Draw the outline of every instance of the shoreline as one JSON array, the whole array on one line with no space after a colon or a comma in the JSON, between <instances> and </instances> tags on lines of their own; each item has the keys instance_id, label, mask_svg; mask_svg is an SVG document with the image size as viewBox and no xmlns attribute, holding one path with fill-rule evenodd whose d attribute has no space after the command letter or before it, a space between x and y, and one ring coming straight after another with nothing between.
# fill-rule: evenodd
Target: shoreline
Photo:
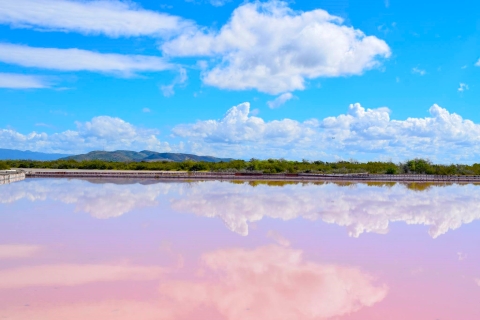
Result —
<instances>
[{"instance_id":1,"label":"shoreline","mask_svg":"<svg viewBox=\"0 0 480 320\"><path fill-rule=\"evenodd\" d=\"M370 182L437 182L441 183L448 182L462 182L471 183L475 182L480 183L480 176L457 176L414 174L398 174L394 175L384 174L314 174L310 173L288 174L231 173L203 172L171 171L132 171L110 170L73 170L51 169L15 169L24 172L26 178L118 178L129 179L134 178L141 179L174 180L216 180L275 181L321 181Z\"/></svg>"},{"instance_id":2,"label":"shoreline","mask_svg":"<svg viewBox=\"0 0 480 320\"><path fill-rule=\"evenodd\" d=\"M7 184L23 180L27 177L26 176L24 172L11 170L0 170L0 185Z\"/></svg>"}]
</instances>

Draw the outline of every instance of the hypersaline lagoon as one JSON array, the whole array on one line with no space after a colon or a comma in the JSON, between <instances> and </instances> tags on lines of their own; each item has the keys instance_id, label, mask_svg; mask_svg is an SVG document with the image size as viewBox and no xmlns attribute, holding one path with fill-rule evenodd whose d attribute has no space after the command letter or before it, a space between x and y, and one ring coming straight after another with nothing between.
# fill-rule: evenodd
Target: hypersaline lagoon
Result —
<instances>
[{"instance_id":1,"label":"hypersaline lagoon","mask_svg":"<svg viewBox=\"0 0 480 320\"><path fill-rule=\"evenodd\" d=\"M300 319L476 319L480 317L480 256L476 247L480 241L480 186L473 184L433 184L300 182L234 181L162 182L151 180L29 179L1 186L0 213L0 319L117 319L121 320L186 319Z\"/></svg>"}]
</instances>

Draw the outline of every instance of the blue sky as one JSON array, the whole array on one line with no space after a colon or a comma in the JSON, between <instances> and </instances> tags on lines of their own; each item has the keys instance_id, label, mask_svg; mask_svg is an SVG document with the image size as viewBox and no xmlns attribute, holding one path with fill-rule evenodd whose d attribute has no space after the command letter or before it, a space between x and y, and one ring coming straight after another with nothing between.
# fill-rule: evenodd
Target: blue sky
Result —
<instances>
[{"instance_id":1,"label":"blue sky","mask_svg":"<svg viewBox=\"0 0 480 320\"><path fill-rule=\"evenodd\" d=\"M441 163L480 161L480 112L478 107L480 62L478 5L470 1L447 2L382 0L359 1L347 0L303 1L223 1L219 0L121 1L8 0L0 2L0 148L69 153L117 149L183 152L245 158L256 158L389 160L399 161L414 157L426 157Z\"/></svg>"}]
</instances>

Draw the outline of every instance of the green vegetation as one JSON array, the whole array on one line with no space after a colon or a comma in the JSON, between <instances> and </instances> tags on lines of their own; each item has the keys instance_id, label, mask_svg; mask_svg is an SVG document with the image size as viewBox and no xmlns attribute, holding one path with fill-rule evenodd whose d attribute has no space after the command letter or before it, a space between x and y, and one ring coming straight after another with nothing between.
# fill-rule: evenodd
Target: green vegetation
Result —
<instances>
[{"instance_id":1,"label":"green vegetation","mask_svg":"<svg viewBox=\"0 0 480 320\"><path fill-rule=\"evenodd\" d=\"M10 166L4 161L0 161L0 170L6 170L10 169Z\"/></svg>"},{"instance_id":2,"label":"green vegetation","mask_svg":"<svg viewBox=\"0 0 480 320\"><path fill-rule=\"evenodd\" d=\"M339 174L350 173L395 174L425 174L448 175L480 175L480 164L466 165L439 165L423 159L415 159L397 164L390 162L367 162L363 163L352 161L325 162L321 161L290 161L282 159L277 160L273 159L264 160L252 159L250 161L236 160L225 162L211 162L187 160L180 162L165 161L155 162L113 162L98 160L87 160L83 161L69 160L44 161L14 160L0 161L0 167L27 168L70 169L134 170L193 171L236 172L289 173L335 173Z\"/></svg>"}]
</instances>

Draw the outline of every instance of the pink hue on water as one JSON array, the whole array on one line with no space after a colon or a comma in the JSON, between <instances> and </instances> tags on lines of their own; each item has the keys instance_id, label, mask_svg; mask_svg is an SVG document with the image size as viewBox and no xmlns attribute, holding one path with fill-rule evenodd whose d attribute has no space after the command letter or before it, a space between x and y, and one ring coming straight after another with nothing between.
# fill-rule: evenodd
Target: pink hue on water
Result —
<instances>
[{"instance_id":1,"label":"pink hue on water","mask_svg":"<svg viewBox=\"0 0 480 320\"><path fill-rule=\"evenodd\" d=\"M198 182L119 181L48 179L29 179L0 187L0 319L56 320L73 319L167 320L178 319L265 319L269 320L354 319L480 319L480 185L334 184Z\"/></svg>"}]
</instances>

